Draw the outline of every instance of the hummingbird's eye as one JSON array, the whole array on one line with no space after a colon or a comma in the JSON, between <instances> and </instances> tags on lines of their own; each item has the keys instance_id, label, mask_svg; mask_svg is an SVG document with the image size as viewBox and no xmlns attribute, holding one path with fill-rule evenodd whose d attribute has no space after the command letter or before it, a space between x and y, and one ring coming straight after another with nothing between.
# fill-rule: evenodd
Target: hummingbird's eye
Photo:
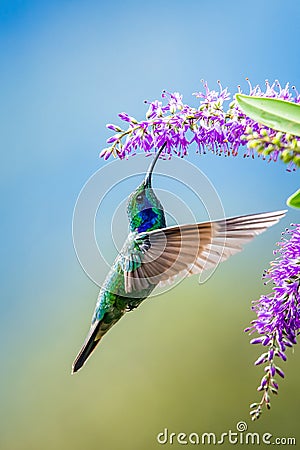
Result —
<instances>
[{"instance_id":1,"label":"hummingbird's eye","mask_svg":"<svg viewBox=\"0 0 300 450\"><path fill-rule=\"evenodd\" d=\"M139 203L143 201L143 195L139 194L141 195L138 195L136 198L137 202L139 202Z\"/></svg>"}]
</instances>

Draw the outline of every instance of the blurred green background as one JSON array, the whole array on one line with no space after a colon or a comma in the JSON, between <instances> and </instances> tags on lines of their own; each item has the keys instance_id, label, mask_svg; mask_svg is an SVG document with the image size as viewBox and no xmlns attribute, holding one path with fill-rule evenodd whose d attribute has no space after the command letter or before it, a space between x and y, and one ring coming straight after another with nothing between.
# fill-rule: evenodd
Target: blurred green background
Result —
<instances>
[{"instance_id":1,"label":"blurred green background","mask_svg":"<svg viewBox=\"0 0 300 450\"><path fill-rule=\"evenodd\" d=\"M186 102L195 102L190 94L201 89L200 78L206 79L212 89L218 79L234 93L239 83L247 93L246 75L254 84L277 78L284 84L288 81L299 87L299 54L297 49L300 5L298 1L204 1L126 2L0 0L1 116L1 189L2 193L1 234L1 370L0 374L1 406L0 450L62 450L75 449L135 450L159 448L155 437L166 427L172 432L220 433L236 429L237 421L246 420L250 431L273 433L273 437L292 436L300 442L298 421L300 355L291 353L285 366L286 380L280 383L280 396L273 399L272 410L252 424L248 417L248 405L260 398L256 390L263 370L252 366L261 349L249 345L249 337L242 331L254 317L250 302L271 288L262 286L261 274L273 257L272 252L282 230L292 222L299 221L299 212L290 210L286 219L246 247L245 251L223 264L206 284L199 286L196 277L185 281L163 296L146 301L139 309L129 314L107 335L86 367L76 376L70 376L71 363L85 336L98 291L78 264L72 242L72 214L76 199L84 183L104 162L97 157L109 134L105 123L115 122L118 112L125 111L138 118L144 117L145 107L142 100L159 98L162 89L181 92ZM299 174L287 172L283 164L242 158L219 158L211 154L200 157L191 153L190 161L199 166L211 180L219 193L227 216L283 208L287 196L299 187Z\"/></svg>"}]
</instances>

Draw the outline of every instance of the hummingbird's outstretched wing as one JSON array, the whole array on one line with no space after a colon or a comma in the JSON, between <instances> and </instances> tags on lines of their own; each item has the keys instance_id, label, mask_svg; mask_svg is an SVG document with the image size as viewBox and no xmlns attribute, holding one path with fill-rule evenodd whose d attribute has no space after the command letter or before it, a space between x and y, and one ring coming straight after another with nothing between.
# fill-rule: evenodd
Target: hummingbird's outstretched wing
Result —
<instances>
[{"instance_id":1,"label":"hummingbird's outstretched wing","mask_svg":"<svg viewBox=\"0 0 300 450\"><path fill-rule=\"evenodd\" d=\"M136 252L128 255L124 268L124 284L126 292L130 293L139 291L152 285L170 283L179 275L186 276L200 273L204 270L213 268L230 256L242 250L242 246L269 227L275 224L285 215L286 211L277 211L236 217L216 221L169 227L137 234L134 241Z\"/></svg>"}]
</instances>

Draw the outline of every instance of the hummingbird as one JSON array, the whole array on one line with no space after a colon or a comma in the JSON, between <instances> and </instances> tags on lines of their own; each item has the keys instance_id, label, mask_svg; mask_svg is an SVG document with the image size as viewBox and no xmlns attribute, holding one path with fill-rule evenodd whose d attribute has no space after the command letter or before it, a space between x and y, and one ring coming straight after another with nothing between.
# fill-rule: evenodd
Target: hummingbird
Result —
<instances>
[{"instance_id":1,"label":"hummingbird","mask_svg":"<svg viewBox=\"0 0 300 450\"><path fill-rule=\"evenodd\" d=\"M127 204L127 212L129 223L129 234L120 252L117 256L100 290L89 332L72 366L72 373L76 372L82 368L108 330L120 320L126 313L135 309L149 296L155 287L173 283L178 277L199 274L204 270L213 268L230 256L242 250L242 246L269 227L275 224L285 215L286 211L279 211L253 214L206 222L172 226L166 227L166 219L163 206L152 188L152 178L153 170L163 150L163 145L154 157L142 182L129 196Z\"/></svg>"}]
</instances>

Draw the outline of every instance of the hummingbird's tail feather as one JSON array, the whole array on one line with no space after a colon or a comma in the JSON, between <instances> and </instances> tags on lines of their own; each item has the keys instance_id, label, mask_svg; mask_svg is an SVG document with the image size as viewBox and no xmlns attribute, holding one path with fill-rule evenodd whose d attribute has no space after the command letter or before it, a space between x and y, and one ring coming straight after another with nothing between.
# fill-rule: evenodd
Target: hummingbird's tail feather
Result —
<instances>
[{"instance_id":1,"label":"hummingbird's tail feather","mask_svg":"<svg viewBox=\"0 0 300 450\"><path fill-rule=\"evenodd\" d=\"M87 336L81 349L75 359L72 366L72 374L80 370L92 353L100 341L102 336L99 332L101 322L97 320L92 326Z\"/></svg>"}]
</instances>

